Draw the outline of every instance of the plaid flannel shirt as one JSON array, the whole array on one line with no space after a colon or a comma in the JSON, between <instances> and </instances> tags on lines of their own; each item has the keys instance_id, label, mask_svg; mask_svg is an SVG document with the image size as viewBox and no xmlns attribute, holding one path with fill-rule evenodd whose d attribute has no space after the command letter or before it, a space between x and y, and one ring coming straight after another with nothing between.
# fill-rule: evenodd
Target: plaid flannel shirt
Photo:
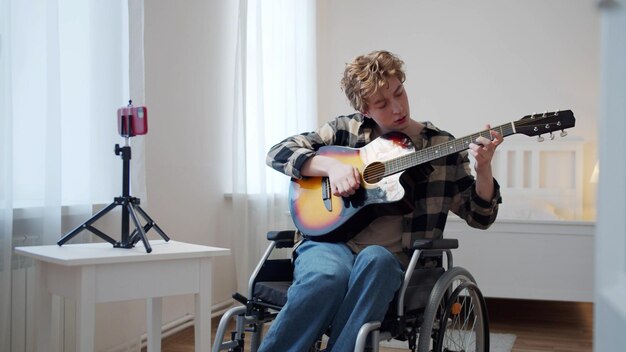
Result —
<instances>
[{"instance_id":1,"label":"plaid flannel shirt","mask_svg":"<svg viewBox=\"0 0 626 352\"><path fill-rule=\"evenodd\" d=\"M405 248L410 248L413 240L423 238L441 238L450 211L466 221L469 226L485 230L495 221L499 204L501 200L498 182L494 179L495 194L492 200L486 201L480 198L475 191L475 179L471 172L467 150L443 157L405 171L402 178L410 187L406 192L413 192L414 210L410 213L403 216L403 224L402 243ZM316 131L293 136L286 139L272 147L268 153L266 161L269 166L291 177L298 179L302 177L300 171L306 160L313 156L320 147L328 145L336 145L356 148L360 148L372 141L374 137L375 122L359 113L346 116L340 116L322 126ZM439 129L429 122L424 122L425 127L421 133L424 147L435 145L454 139L452 135Z\"/></svg>"}]
</instances>

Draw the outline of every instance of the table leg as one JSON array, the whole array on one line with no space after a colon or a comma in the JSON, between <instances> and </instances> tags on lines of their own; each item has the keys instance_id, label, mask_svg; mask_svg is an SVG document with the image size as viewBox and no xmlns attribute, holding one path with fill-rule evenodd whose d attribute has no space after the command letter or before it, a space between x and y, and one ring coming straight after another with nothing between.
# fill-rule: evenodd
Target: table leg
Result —
<instances>
[{"instance_id":1,"label":"table leg","mask_svg":"<svg viewBox=\"0 0 626 352\"><path fill-rule=\"evenodd\" d=\"M162 298L160 297L147 298L147 351L152 352L161 352L161 341L162 319Z\"/></svg>"},{"instance_id":2,"label":"table leg","mask_svg":"<svg viewBox=\"0 0 626 352\"><path fill-rule=\"evenodd\" d=\"M206 352L210 351L211 341L211 287L212 277L211 258L200 258L199 283L199 291L195 296L195 325L194 329L195 337L195 351L199 351Z\"/></svg>"},{"instance_id":3,"label":"table leg","mask_svg":"<svg viewBox=\"0 0 626 352\"><path fill-rule=\"evenodd\" d=\"M95 299L96 295L95 274L95 266L85 266L81 268L78 298L76 304L76 351L95 351Z\"/></svg>"},{"instance_id":4,"label":"table leg","mask_svg":"<svg viewBox=\"0 0 626 352\"><path fill-rule=\"evenodd\" d=\"M36 333L36 350L40 352L54 351L58 351L58 346L54 346L51 344L52 306L52 295L45 284L46 268L47 270L46 264L39 262L37 262L35 266L35 305L35 311L36 321L35 325Z\"/></svg>"}]
</instances>

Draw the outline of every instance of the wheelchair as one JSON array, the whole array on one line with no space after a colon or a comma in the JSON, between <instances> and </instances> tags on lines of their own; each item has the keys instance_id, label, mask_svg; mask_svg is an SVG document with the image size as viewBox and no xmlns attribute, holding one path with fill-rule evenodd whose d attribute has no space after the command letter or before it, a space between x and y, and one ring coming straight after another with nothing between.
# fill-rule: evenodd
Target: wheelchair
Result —
<instances>
[{"instance_id":1,"label":"wheelchair","mask_svg":"<svg viewBox=\"0 0 626 352\"><path fill-rule=\"evenodd\" d=\"M355 346L354 352L378 352L380 341L393 339L404 341L412 352L474 351L479 352L489 352L489 332L488 315L484 298L471 274L465 268L453 266L452 249L458 248L458 239L417 239L412 246L412 255L401 286L390 306L383 321L368 322L360 328ZM261 342L264 325L272 321L286 302L288 289L293 279L292 259L270 259L273 250L281 248L294 248L295 231L271 231L266 235L270 243L262 258L249 279L247 297L235 292L232 297L243 304L227 311L221 318L216 333L213 351L244 351L245 334L252 335L249 344L251 352L256 352ZM322 351L323 340L321 336L308 352ZM233 323L234 319L234 330L230 335L230 340L224 341L225 332Z\"/></svg>"}]
</instances>

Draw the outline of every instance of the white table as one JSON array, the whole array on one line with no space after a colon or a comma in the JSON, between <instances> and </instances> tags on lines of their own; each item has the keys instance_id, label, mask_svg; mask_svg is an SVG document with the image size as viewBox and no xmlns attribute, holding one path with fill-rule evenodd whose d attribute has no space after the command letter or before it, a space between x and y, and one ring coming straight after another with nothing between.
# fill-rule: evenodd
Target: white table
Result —
<instances>
[{"instance_id":1,"label":"white table","mask_svg":"<svg viewBox=\"0 0 626 352\"><path fill-rule=\"evenodd\" d=\"M16 247L15 253L36 259L37 282L35 307L38 351L54 351L59 347L51 345L52 294L76 300L76 351L95 351L95 303L140 299L147 299L147 323L148 351L158 352L161 348L162 297L173 295L195 294L195 351L209 351L211 344L211 305L212 257L231 254L229 249L204 246L173 241L150 241L153 251L147 254L143 245L130 249L114 248L108 243L75 244L21 247Z\"/></svg>"}]
</instances>

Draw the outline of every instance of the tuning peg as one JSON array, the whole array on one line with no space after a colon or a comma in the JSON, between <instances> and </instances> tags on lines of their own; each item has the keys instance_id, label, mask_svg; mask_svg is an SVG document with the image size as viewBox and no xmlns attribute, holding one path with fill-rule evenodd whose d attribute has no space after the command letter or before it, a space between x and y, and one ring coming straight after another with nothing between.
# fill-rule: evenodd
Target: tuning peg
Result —
<instances>
[{"instance_id":1,"label":"tuning peg","mask_svg":"<svg viewBox=\"0 0 626 352\"><path fill-rule=\"evenodd\" d=\"M538 142L543 142L545 139L543 136L539 135L537 139Z\"/></svg>"},{"instance_id":2,"label":"tuning peg","mask_svg":"<svg viewBox=\"0 0 626 352\"><path fill-rule=\"evenodd\" d=\"M554 140L555 137L551 131L550 134L550 138L549 136L550 140Z\"/></svg>"},{"instance_id":3,"label":"tuning peg","mask_svg":"<svg viewBox=\"0 0 626 352\"><path fill-rule=\"evenodd\" d=\"M565 137L569 134L564 130L562 130L560 134L560 137Z\"/></svg>"}]
</instances>

